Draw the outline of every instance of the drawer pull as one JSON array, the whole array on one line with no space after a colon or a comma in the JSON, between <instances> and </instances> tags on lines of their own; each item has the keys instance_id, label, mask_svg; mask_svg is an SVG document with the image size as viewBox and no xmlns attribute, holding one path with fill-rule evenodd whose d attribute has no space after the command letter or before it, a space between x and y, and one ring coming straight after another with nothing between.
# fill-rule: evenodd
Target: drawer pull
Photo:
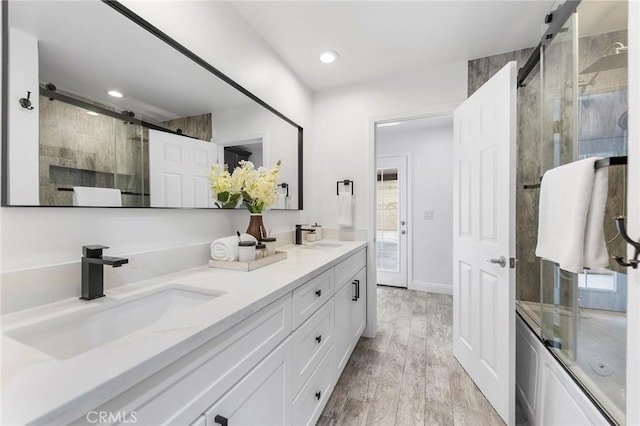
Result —
<instances>
[{"instance_id":1,"label":"drawer pull","mask_svg":"<svg viewBox=\"0 0 640 426\"><path fill-rule=\"evenodd\" d=\"M320 343L322 339L322 336L321 335L317 335L315 339L317 343Z\"/></svg>"},{"instance_id":2,"label":"drawer pull","mask_svg":"<svg viewBox=\"0 0 640 426\"><path fill-rule=\"evenodd\" d=\"M322 292L321 293L321 289L317 289L319 290L315 291L316 297L320 297Z\"/></svg>"},{"instance_id":3,"label":"drawer pull","mask_svg":"<svg viewBox=\"0 0 640 426\"><path fill-rule=\"evenodd\" d=\"M316 399L319 401L321 398L321 391L317 391L315 394Z\"/></svg>"},{"instance_id":4,"label":"drawer pull","mask_svg":"<svg viewBox=\"0 0 640 426\"><path fill-rule=\"evenodd\" d=\"M353 296L352 301L358 301L360 297L360 281L358 280L353 280L352 284L355 286L355 296Z\"/></svg>"},{"instance_id":5,"label":"drawer pull","mask_svg":"<svg viewBox=\"0 0 640 426\"><path fill-rule=\"evenodd\" d=\"M220 415L216 415L214 419L214 422L221 425L222 426L228 426L228 420L227 418Z\"/></svg>"}]
</instances>

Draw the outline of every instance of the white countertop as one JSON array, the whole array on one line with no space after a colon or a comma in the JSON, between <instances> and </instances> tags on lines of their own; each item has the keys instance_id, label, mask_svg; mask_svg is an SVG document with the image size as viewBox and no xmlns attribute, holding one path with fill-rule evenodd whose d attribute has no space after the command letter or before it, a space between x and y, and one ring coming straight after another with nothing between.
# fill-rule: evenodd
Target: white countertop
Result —
<instances>
[{"instance_id":1,"label":"white countertop","mask_svg":"<svg viewBox=\"0 0 640 426\"><path fill-rule=\"evenodd\" d=\"M2 335L0 343L2 350L2 416L0 423L9 425L30 423L63 424L76 419L144 379L283 296L319 273L330 268L366 245L363 241L340 241L341 246L333 248L309 249L298 246L282 248L288 252L287 259L250 272L233 271L201 267L117 288L106 292L106 297L90 301L74 299L9 314L2 317ZM100 304L172 284L178 284L224 294L194 308L172 320L170 325L150 326L68 359L57 359L9 337L5 333L43 319L80 311ZM323 239L321 243L331 242Z\"/></svg>"}]
</instances>

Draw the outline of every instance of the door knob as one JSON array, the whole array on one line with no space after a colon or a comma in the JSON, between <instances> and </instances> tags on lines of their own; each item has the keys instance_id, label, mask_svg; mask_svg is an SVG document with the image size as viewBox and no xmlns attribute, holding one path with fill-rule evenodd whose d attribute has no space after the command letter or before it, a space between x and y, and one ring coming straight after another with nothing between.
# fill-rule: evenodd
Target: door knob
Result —
<instances>
[{"instance_id":1,"label":"door knob","mask_svg":"<svg viewBox=\"0 0 640 426\"><path fill-rule=\"evenodd\" d=\"M406 230L401 230L401 234L403 235L406 234Z\"/></svg>"},{"instance_id":2,"label":"door knob","mask_svg":"<svg viewBox=\"0 0 640 426\"><path fill-rule=\"evenodd\" d=\"M504 256L501 256L498 258L487 259L487 262L494 264L498 264L499 266L504 268L506 265L506 260Z\"/></svg>"},{"instance_id":3,"label":"door knob","mask_svg":"<svg viewBox=\"0 0 640 426\"><path fill-rule=\"evenodd\" d=\"M405 221L401 221L400 223L403 227L406 223Z\"/></svg>"}]
</instances>

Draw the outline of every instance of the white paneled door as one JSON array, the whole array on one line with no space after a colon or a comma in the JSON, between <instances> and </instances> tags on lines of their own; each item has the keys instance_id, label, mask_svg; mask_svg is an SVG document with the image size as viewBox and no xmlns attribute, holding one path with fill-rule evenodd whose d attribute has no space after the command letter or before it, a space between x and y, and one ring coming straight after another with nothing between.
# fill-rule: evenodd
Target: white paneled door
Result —
<instances>
[{"instance_id":1,"label":"white paneled door","mask_svg":"<svg viewBox=\"0 0 640 426\"><path fill-rule=\"evenodd\" d=\"M454 180L453 297L454 355L507 424L514 424L515 418L515 271L512 266L515 248L515 147L516 113L516 62L510 62L454 111Z\"/></svg>"},{"instance_id":2,"label":"white paneled door","mask_svg":"<svg viewBox=\"0 0 640 426\"><path fill-rule=\"evenodd\" d=\"M377 283L387 285L406 288L408 283L407 274L408 265L407 202L407 166L408 160L406 155L399 155L395 156L379 156L376 161L377 172L376 193L376 249Z\"/></svg>"},{"instance_id":3,"label":"white paneled door","mask_svg":"<svg viewBox=\"0 0 640 426\"><path fill-rule=\"evenodd\" d=\"M214 201L211 197L208 180L210 166L216 163L218 154L217 144L161 131L149 130L149 171L150 203L151 207L214 207Z\"/></svg>"}]
</instances>

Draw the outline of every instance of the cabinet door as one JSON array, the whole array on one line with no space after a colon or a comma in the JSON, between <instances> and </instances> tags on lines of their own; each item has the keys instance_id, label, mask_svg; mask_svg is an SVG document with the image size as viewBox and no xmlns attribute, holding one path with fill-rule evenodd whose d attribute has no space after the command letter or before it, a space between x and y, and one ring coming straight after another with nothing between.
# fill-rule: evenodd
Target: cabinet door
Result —
<instances>
[{"instance_id":1,"label":"cabinet door","mask_svg":"<svg viewBox=\"0 0 640 426\"><path fill-rule=\"evenodd\" d=\"M366 322L366 268L362 268L359 273L355 275L348 287L352 287L353 296L351 306L350 323L351 342L354 348L365 328Z\"/></svg>"},{"instance_id":2,"label":"cabinet door","mask_svg":"<svg viewBox=\"0 0 640 426\"><path fill-rule=\"evenodd\" d=\"M275 350L219 400L206 412L206 425L226 425L230 426L239 425L247 426L252 425L290 425L292 420L292 375L292 356L291 341L289 337Z\"/></svg>"},{"instance_id":3,"label":"cabinet door","mask_svg":"<svg viewBox=\"0 0 640 426\"><path fill-rule=\"evenodd\" d=\"M339 377L345 366L349 358L352 348L351 323L351 310L353 289L351 285L345 285L336 293L334 298L335 308L335 324L334 328L335 342L335 364L336 368L335 381Z\"/></svg>"}]
</instances>

